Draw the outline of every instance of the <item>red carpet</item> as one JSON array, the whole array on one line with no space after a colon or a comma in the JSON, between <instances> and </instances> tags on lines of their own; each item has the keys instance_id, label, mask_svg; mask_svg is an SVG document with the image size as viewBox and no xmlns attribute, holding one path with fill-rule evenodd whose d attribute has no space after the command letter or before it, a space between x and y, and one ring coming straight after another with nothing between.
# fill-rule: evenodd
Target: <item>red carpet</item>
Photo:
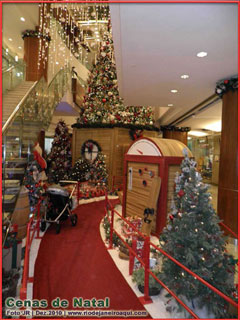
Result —
<instances>
[{"instance_id":1,"label":"red carpet","mask_svg":"<svg viewBox=\"0 0 240 320\"><path fill-rule=\"evenodd\" d=\"M61 229L60 234L56 235L54 225L49 228L42 239L35 265L34 283L33 292L33 299L46 299L48 302L48 309L52 309L51 305L51 301L57 297L63 299L67 299L70 303L68 310L80 310L72 307L72 297L87 299L101 299L110 298L110 306L107 310L139 310L146 311L115 265L106 248L101 238L99 230L99 226L104 214L104 201L80 205L77 210L78 218L78 222L76 227L72 227L70 221L64 221ZM118 316L114 315L118 318L123 318L123 316ZM134 318L142 318L139 315ZM108 316L108 318L113 318L114 316ZM127 316L133 318L133 316Z\"/></svg>"}]
</instances>

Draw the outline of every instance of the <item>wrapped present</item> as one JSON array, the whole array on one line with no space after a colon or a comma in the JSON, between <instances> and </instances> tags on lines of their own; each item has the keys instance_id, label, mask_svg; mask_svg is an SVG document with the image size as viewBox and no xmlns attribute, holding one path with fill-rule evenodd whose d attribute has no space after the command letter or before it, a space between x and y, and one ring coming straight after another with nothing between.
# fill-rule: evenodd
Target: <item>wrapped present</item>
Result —
<instances>
[{"instance_id":1,"label":"wrapped present","mask_svg":"<svg viewBox=\"0 0 240 320\"><path fill-rule=\"evenodd\" d=\"M136 216L132 217L127 217L126 220L128 220L133 226L126 224L128 223L123 223L122 227L122 231L123 235L127 238L129 238L133 236L135 236L136 232L133 227L134 227L138 230L140 230L142 225L142 219Z\"/></svg>"}]
</instances>

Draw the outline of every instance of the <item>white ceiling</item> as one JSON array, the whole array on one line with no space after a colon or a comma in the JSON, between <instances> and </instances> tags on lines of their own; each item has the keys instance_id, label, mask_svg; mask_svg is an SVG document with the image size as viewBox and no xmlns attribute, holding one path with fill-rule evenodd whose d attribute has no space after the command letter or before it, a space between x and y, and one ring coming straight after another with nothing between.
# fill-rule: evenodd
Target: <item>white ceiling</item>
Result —
<instances>
[{"instance_id":1,"label":"white ceiling","mask_svg":"<svg viewBox=\"0 0 240 320\"><path fill-rule=\"evenodd\" d=\"M146 4L110 4L113 30L113 38L114 42L119 86L121 95L127 105L148 105L166 108L170 103L174 105L164 115L164 125L169 123L210 96L214 94L216 81L237 74L238 66L238 40L237 36L238 16L238 9L237 4ZM199 58L195 55L201 51L205 51L209 54L204 58ZM179 78L183 73L191 76L186 81ZM171 94L170 89L177 89L179 93ZM221 104L219 104L219 112L221 109Z\"/></svg>"},{"instance_id":2,"label":"white ceiling","mask_svg":"<svg viewBox=\"0 0 240 320\"><path fill-rule=\"evenodd\" d=\"M4 3L2 6L2 26L3 28L2 39L5 45L7 45L13 52L18 54L19 58L23 58L23 41L21 37L22 32L28 29L35 30L35 27L38 26L38 15L39 9L38 4L24 4ZM25 22L20 20L21 16L25 18ZM10 37L13 41L8 41ZM22 49L17 48L20 46Z\"/></svg>"}]
</instances>

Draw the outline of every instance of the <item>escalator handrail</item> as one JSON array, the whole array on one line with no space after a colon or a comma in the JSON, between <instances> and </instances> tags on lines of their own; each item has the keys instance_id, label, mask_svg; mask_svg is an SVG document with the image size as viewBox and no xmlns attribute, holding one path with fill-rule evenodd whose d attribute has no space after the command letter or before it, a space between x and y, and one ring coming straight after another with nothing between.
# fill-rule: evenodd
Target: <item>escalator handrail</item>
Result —
<instances>
[{"instance_id":1,"label":"escalator handrail","mask_svg":"<svg viewBox=\"0 0 240 320\"><path fill-rule=\"evenodd\" d=\"M23 105L29 95L34 89L39 82L44 78L42 76L41 79L37 81L35 81L31 88L30 88L21 100L17 105L13 112L5 123L2 129L2 134L4 134L14 120L16 116L20 109ZM58 75L62 72L64 72L64 70L69 69L68 67L66 68L60 69L54 76L48 86L47 84L45 89L48 89L52 84ZM71 71L69 70L68 70L69 72Z\"/></svg>"}]
</instances>

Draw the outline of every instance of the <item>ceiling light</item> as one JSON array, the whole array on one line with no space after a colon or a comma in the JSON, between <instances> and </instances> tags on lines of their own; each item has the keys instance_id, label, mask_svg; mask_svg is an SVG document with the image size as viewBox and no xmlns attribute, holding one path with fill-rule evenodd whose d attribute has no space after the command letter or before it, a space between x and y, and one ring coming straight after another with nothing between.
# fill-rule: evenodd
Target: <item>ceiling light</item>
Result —
<instances>
[{"instance_id":1,"label":"ceiling light","mask_svg":"<svg viewBox=\"0 0 240 320\"><path fill-rule=\"evenodd\" d=\"M191 132L190 130L188 134L193 136L202 137L207 135L207 133L200 131L191 130Z\"/></svg>"},{"instance_id":2,"label":"ceiling light","mask_svg":"<svg viewBox=\"0 0 240 320\"><path fill-rule=\"evenodd\" d=\"M217 132L221 132L222 126L222 125L221 121L217 121L219 122L215 122L208 125L205 125L205 129Z\"/></svg>"},{"instance_id":3,"label":"ceiling light","mask_svg":"<svg viewBox=\"0 0 240 320\"><path fill-rule=\"evenodd\" d=\"M24 22L26 20L24 19L26 18L22 17L19 19Z\"/></svg>"},{"instance_id":4,"label":"ceiling light","mask_svg":"<svg viewBox=\"0 0 240 320\"><path fill-rule=\"evenodd\" d=\"M57 60L56 62L57 66L59 63Z\"/></svg>"},{"instance_id":5,"label":"ceiling light","mask_svg":"<svg viewBox=\"0 0 240 320\"><path fill-rule=\"evenodd\" d=\"M179 91L175 89L172 89L171 92L173 93L177 93Z\"/></svg>"},{"instance_id":6,"label":"ceiling light","mask_svg":"<svg viewBox=\"0 0 240 320\"><path fill-rule=\"evenodd\" d=\"M189 75L185 74L181 75L181 78L184 79L188 79L189 77Z\"/></svg>"},{"instance_id":7,"label":"ceiling light","mask_svg":"<svg viewBox=\"0 0 240 320\"><path fill-rule=\"evenodd\" d=\"M202 57L200 58L205 57L207 56L207 52L199 52L198 54L197 52L197 57Z\"/></svg>"},{"instance_id":8,"label":"ceiling light","mask_svg":"<svg viewBox=\"0 0 240 320\"><path fill-rule=\"evenodd\" d=\"M12 41L12 38L7 39L10 41Z\"/></svg>"},{"instance_id":9,"label":"ceiling light","mask_svg":"<svg viewBox=\"0 0 240 320\"><path fill-rule=\"evenodd\" d=\"M21 45L20 47L19 45L18 49L22 49Z\"/></svg>"},{"instance_id":10,"label":"ceiling light","mask_svg":"<svg viewBox=\"0 0 240 320\"><path fill-rule=\"evenodd\" d=\"M172 104L168 104L168 107L172 107L174 105Z\"/></svg>"},{"instance_id":11,"label":"ceiling light","mask_svg":"<svg viewBox=\"0 0 240 320\"><path fill-rule=\"evenodd\" d=\"M18 62L18 56L16 54L15 58L15 61Z\"/></svg>"},{"instance_id":12,"label":"ceiling light","mask_svg":"<svg viewBox=\"0 0 240 320\"><path fill-rule=\"evenodd\" d=\"M7 53L9 51L7 47L6 50Z\"/></svg>"}]
</instances>

